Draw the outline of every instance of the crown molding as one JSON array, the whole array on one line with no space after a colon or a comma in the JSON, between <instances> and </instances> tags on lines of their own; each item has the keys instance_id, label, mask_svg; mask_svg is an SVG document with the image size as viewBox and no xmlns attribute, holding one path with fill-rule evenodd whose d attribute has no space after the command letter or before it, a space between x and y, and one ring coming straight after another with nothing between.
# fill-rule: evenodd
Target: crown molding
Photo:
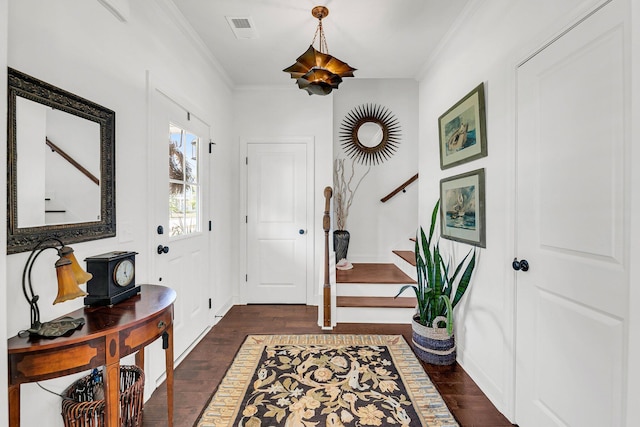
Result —
<instances>
[{"instance_id":1,"label":"crown molding","mask_svg":"<svg viewBox=\"0 0 640 427\"><path fill-rule=\"evenodd\" d=\"M233 90L235 86L233 81L220 62L210 51L202 39L196 32L172 0L156 0L156 2L167 15L172 20L185 36L187 39L206 60L212 65L229 89Z\"/></svg>"},{"instance_id":2,"label":"crown molding","mask_svg":"<svg viewBox=\"0 0 640 427\"><path fill-rule=\"evenodd\" d=\"M129 18L130 14L130 5L129 0L97 0L101 4L110 12L121 22L127 22Z\"/></svg>"},{"instance_id":3,"label":"crown molding","mask_svg":"<svg viewBox=\"0 0 640 427\"><path fill-rule=\"evenodd\" d=\"M470 0L459 14L454 22L439 42L430 55L429 55L417 74L416 74L415 78L419 83L425 76L431 67L438 59L447 44L448 44L455 34L459 32L465 22L471 17L476 14L479 9L483 5L483 1L479 0Z\"/></svg>"}]
</instances>

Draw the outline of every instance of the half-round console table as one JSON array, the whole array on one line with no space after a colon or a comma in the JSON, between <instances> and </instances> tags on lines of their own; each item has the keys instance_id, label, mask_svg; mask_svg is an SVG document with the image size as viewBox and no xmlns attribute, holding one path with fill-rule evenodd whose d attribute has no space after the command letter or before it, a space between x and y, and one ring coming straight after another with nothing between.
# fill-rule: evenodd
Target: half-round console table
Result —
<instances>
[{"instance_id":1,"label":"half-round console table","mask_svg":"<svg viewBox=\"0 0 640 427\"><path fill-rule=\"evenodd\" d=\"M20 426L20 384L45 380L104 366L105 406L105 424L110 427L119 426L119 386L121 358L136 352L135 364L144 369L144 347L162 336L166 362L167 401L169 426L173 426L173 306L176 296L175 291L167 287L152 285L141 285L141 293L111 307L84 307L66 315L76 318L81 317L85 318L85 325L68 337L49 339L35 337L27 338L13 337L8 340L9 389L9 426Z\"/></svg>"}]
</instances>

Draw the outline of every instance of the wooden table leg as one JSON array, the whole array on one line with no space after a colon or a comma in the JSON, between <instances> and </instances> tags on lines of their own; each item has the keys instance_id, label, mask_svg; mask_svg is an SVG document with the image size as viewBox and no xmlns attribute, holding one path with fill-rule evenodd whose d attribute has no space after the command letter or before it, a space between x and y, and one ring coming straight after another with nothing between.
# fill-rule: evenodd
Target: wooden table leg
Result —
<instances>
[{"instance_id":1,"label":"wooden table leg","mask_svg":"<svg viewBox=\"0 0 640 427\"><path fill-rule=\"evenodd\" d=\"M144 371L145 365L144 367L145 357L145 348L143 347L136 353L135 358L135 365Z\"/></svg>"},{"instance_id":2,"label":"wooden table leg","mask_svg":"<svg viewBox=\"0 0 640 427\"><path fill-rule=\"evenodd\" d=\"M106 364L103 373L103 377L105 397L105 425L108 427L116 427L120 426L120 406L119 401L120 367L119 358L120 360L118 333L107 336L107 353Z\"/></svg>"},{"instance_id":3,"label":"wooden table leg","mask_svg":"<svg viewBox=\"0 0 640 427\"><path fill-rule=\"evenodd\" d=\"M9 415L8 413L9 421L9 426L20 426L20 384L16 385L10 385L8 388L8 403Z\"/></svg>"},{"instance_id":4,"label":"wooden table leg","mask_svg":"<svg viewBox=\"0 0 640 427\"><path fill-rule=\"evenodd\" d=\"M174 411L174 366L173 362L174 358L173 339L173 323L164 331L168 334L167 347L165 350L166 372L167 396L168 422L169 427L173 427Z\"/></svg>"}]
</instances>

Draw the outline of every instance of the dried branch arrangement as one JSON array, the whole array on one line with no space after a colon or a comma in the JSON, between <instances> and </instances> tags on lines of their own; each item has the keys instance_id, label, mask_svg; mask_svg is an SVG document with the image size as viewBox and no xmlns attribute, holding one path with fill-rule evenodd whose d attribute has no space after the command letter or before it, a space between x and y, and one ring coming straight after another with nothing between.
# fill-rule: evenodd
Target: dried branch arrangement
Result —
<instances>
[{"instance_id":1,"label":"dried branch arrangement","mask_svg":"<svg viewBox=\"0 0 640 427\"><path fill-rule=\"evenodd\" d=\"M351 163L351 172L347 179L345 172L345 159L336 159L334 162L334 202L337 226L336 230L345 230L350 207L351 207L355 194L365 176L370 172L371 165L357 182L355 189L352 185L355 175L355 159Z\"/></svg>"}]
</instances>

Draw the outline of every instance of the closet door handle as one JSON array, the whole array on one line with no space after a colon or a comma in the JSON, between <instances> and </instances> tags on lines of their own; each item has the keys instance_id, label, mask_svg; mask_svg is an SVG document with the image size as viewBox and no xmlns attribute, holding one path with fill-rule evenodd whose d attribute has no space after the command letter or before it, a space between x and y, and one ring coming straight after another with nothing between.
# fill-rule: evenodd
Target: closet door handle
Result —
<instances>
[{"instance_id":1,"label":"closet door handle","mask_svg":"<svg viewBox=\"0 0 640 427\"><path fill-rule=\"evenodd\" d=\"M512 268L517 271L521 271L525 272L529 270L529 264L527 260L525 259L518 261L515 257L512 263Z\"/></svg>"}]
</instances>

